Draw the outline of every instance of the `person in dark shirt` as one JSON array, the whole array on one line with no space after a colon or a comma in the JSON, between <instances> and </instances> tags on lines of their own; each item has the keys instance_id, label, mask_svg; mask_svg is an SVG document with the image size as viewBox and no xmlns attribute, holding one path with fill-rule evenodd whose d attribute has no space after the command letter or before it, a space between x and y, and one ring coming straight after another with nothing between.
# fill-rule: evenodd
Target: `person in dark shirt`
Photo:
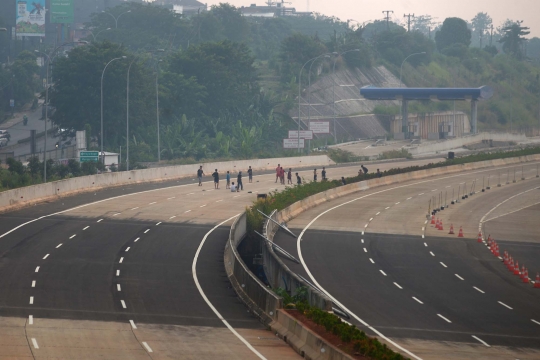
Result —
<instances>
[{"instance_id":1,"label":"person in dark shirt","mask_svg":"<svg viewBox=\"0 0 540 360\"><path fill-rule=\"evenodd\" d=\"M249 168L247 172L248 172L248 175L249 183L252 183L253 171L250 165Z\"/></svg>"},{"instance_id":2,"label":"person in dark shirt","mask_svg":"<svg viewBox=\"0 0 540 360\"><path fill-rule=\"evenodd\" d=\"M364 174L367 174L368 173L368 169L363 165L361 165L362 171L363 169Z\"/></svg>"},{"instance_id":3,"label":"person in dark shirt","mask_svg":"<svg viewBox=\"0 0 540 360\"><path fill-rule=\"evenodd\" d=\"M197 171L197 176L199 181L199 185L197 186L202 186L202 178L204 175L204 171L202 170L202 166L200 166L200 167Z\"/></svg>"},{"instance_id":4,"label":"person in dark shirt","mask_svg":"<svg viewBox=\"0 0 540 360\"><path fill-rule=\"evenodd\" d=\"M377 174L376 172L377 177L381 178L382 176L382 174L378 168L377 170Z\"/></svg>"},{"instance_id":5,"label":"person in dark shirt","mask_svg":"<svg viewBox=\"0 0 540 360\"><path fill-rule=\"evenodd\" d=\"M298 173L296 173L297 185L301 185L302 183L301 177L300 177Z\"/></svg>"},{"instance_id":6,"label":"person in dark shirt","mask_svg":"<svg viewBox=\"0 0 540 360\"><path fill-rule=\"evenodd\" d=\"M313 176L313 181L316 182L317 180L317 169L314 169Z\"/></svg>"},{"instance_id":7,"label":"person in dark shirt","mask_svg":"<svg viewBox=\"0 0 540 360\"><path fill-rule=\"evenodd\" d=\"M287 173L288 184L292 184L292 170L290 167Z\"/></svg>"},{"instance_id":8,"label":"person in dark shirt","mask_svg":"<svg viewBox=\"0 0 540 360\"><path fill-rule=\"evenodd\" d=\"M242 176L242 172L241 171L238 173L237 180L237 187L238 191L243 190Z\"/></svg>"},{"instance_id":9,"label":"person in dark shirt","mask_svg":"<svg viewBox=\"0 0 540 360\"><path fill-rule=\"evenodd\" d=\"M214 183L215 189L219 189L219 174L217 169L215 169L215 171L212 175L214 179Z\"/></svg>"},{"instance_id":10,"label":"person in dark shirt","mask_svg":"<svg viewBox=\"0 0 540 360\"><path fill-rule=\"evenodd\" d=\"M324 166L322 169L322 180L325 181L327 180L326 175L326 171Z\"/></svg>"},{"instance_id":11,"label":"person in dark shirt","mask_svg":"<svg viewBox=\"0 0 540 360\"><path fill-rule=\"evenodd\" d=\"M341 179L341 181L342 185L346 185L346 180L343 176Z\"/></svg>"}]
</instances>

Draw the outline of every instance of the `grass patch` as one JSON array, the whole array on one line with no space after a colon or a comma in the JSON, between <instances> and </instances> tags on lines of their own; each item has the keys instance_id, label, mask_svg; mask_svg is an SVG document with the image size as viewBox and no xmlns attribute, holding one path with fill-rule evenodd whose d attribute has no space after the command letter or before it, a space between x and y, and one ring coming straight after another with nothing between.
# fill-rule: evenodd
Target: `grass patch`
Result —
<instances>
[{"instance_id":1,"label":"grass patch","mask_svg":"<svg viewBox=\"0 0 540 360\"><path fill-rule=\"evenodd\" d=\"M386 151L380 154L378 157L379 160L397 159L401 158L412 159L412 155L405 149L401 149L399 150L394 150Z\"/></svg>"}]
</instances>

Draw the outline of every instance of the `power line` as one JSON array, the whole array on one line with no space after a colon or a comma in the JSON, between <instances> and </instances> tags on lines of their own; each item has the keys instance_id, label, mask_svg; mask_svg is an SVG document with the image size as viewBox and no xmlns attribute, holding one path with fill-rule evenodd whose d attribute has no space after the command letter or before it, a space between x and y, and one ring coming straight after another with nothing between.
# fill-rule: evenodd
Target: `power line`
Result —
<instances>
[{"instance_id":1,"label":"power line","mask_svg":"<svg viewBox=\"0 0 540 360\"><path fill-rule=\"evenodd\" d=\"M383 14L386 13L386 20L387 26L387 30L389 30L389 14L391 13L395 13L391 10L385 10L387 11L382 11Z\"/></svg>"}]
</instances>

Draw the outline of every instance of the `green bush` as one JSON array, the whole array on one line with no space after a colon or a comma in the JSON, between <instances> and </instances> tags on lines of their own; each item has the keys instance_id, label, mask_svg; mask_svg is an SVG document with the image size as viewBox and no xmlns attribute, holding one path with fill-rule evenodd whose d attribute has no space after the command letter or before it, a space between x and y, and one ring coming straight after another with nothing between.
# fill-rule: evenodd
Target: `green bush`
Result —
<instances>
[{"instance_id":1,"label":"green bush","mask_svg":"<svg viewBox=\"0 0 540 360\"><path fill-rule=\"evenodd\" d=\"M401 149L399 150L392 150L384 152L377 157L381 160L394 159L404 158L408 159L412 159L412 155L405 149Z\"/></svg>"}]
</instances>

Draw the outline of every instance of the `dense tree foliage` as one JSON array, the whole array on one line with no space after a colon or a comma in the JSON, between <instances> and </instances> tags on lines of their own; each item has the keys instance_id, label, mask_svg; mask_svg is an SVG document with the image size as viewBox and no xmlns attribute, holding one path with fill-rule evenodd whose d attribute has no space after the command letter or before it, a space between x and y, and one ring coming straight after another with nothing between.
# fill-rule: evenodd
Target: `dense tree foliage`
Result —
<instances>
[{"instance_id":1,"label":"dense tree foliage","mask_svg":"<svg viewBox=\"0 0 540 360\"><path fill-rule=\"evenodd\" d=\"M468 27L466 22L462 19L458 18L448 18L444 20L441 29L435 33L435 41L437 45L437 49L441 51L447 48L456 44L460 44L468 47L471 42L471 31Z\"/></svg>"},{"instance_id":2,"label":"dense tree foliage","mask_svg":"<svg viewBox=\"0 0 540 360\"><path fill-rule=\"evenodd\" d=\"M525 55L523 45L525 40L524 36L530 34L529 28L522 26L521 27L519 23L515 23L502 29L504 32L502 38L498 41L503 44L503 51L514 56L519 59L523 59Z\"/></svg>"}]
</instances>

